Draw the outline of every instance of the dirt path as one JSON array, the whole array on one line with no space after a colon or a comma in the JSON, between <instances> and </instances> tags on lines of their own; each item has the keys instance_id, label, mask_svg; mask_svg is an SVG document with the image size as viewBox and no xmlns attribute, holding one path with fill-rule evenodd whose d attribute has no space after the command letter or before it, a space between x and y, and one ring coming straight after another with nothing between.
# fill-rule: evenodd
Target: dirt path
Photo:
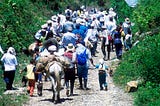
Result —
<instances>
[{"instance_id":1,"label":"dirt path","mask_svg":"<svg viewBox=\"0 0 160 106\"><path fill-rule=\"evenodd\" d=\"M67 97L65 91L67 90L63 89L61 91L61 103L57 104L54 104L51 99L52 98L51 83L49 82L44 82L43 89L43 94L41 97L37 96L37 89L35 89L34 95L36 96L34 97L30 97L30 100L25 104L23 106L63 106L133 106L133 101L131 97L128 93L126 93L121 89L114 85L114 84L111 77L107 77L108 87L108 91L100 91L99 87L98 78L98 74L97 70L90 69L88 77L89 77L88 82L88 87L92 89L90 90L79 90L78 88L79 86L78 79L76 79L74 91L74 95L69 97ZM111 52L111 60L109 61L105 61L108 66L109 64L109 66L114 62L118 61L118 60L113 58L115 58L115 52ZM94 57L93 59L95 63L95 65L102 56L102 55L99 45L98 47L99 52L98 55L97 53L98 57Z\"/></svg>"}]
</instances>

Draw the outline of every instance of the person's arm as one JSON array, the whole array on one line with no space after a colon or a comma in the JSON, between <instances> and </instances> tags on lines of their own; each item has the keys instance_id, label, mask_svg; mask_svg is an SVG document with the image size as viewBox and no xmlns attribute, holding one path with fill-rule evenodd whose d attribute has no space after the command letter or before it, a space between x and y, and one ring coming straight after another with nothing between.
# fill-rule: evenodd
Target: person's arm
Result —
<instances>
[{"instance_id":1,"label":"person's arm","mask_svg":"<svg viewBox=\"0 0 160 106\"><path fill-rule=\"evenodd\" d=\"M76 64L77 62L76 56L76 52L74 52L72 58L72 63Z\"/></svg>"},{"instance_id":2,"label":"person's arm","mask_svg":"<svg viewBox=\"0 0 160 106\"><path fill-rule=\"evenodd\" d=\"M86 52L88 56L88 58L93 66L95 66L93 60L91 56L91 51L90 53L89 49L87 49Z\"/></svg>"},{"instance_id":3,"label":"person's arm","mask_svg":"<svg viewBox=\"0 0 160 106\"><path fill-rule=\"evenodd\" d=\"M95 66L93 62L93 60L94 59L90 58L90 61L93 66Z\"/></svg>"},{"instance_id":4,"label":"person's arm","mask_svg":"<svg viewBox=\"0 0 160 106\"><path fill-rule=\"evenodd\" d=\"M27 67L23 68L25 69L19 71L20 75L22 72L27 72Z\"/></svg>"}]
</instances>

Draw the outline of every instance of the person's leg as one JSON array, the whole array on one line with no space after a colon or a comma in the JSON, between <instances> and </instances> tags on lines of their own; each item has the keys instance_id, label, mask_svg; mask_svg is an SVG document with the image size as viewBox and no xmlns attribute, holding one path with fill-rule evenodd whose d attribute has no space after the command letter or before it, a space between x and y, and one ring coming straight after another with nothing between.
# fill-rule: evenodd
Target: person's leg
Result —
<instances>
[{"instance_id":1,"label":"person's leg","mask_svg":"<svg viewBox=\"0 0 160 106\"><path fill-rule=\"evenodd\" d=\"M74 84L75 80L70 80L70 85L71 83L70 90L70 95L73 95Z\"/></svg>"},{"instance_id":2,"label":"person's leg","mask_svg":"<svg viewBox=\"0 0 160 106\"><path fill-rule=\"evenodd\" d=\"M104 90L103 89L102 83L103 85L102 80L102 76L99 72L98 78L99 76L99 82L100 90Z\"/></svg>"},{"instance_id":3,"label":"person's leg","mask_svg":"<svg viewBox=\"0 0 160 106\"><path fill-rule=\"evenodd\" d=\"M69 96L69 80L67 80L65 81L66 87L66 95Z\"/></svg>"},{"instance_id":4,"label":"person's leg","mask_svg":"<svg viewBox=\"0 0 160 106\"><path fill-rule=\"evenodd\" d=\"M80 89L83 89L82 78L83 77L79 77Z\"/></svg>"},{"instance_id":5,"label":"person's leg","mask_svg":"<svg viewBox=\"0 0 160 106\"><path fill-rule=\"evenodd\" d=\"M106 77L106 73L103 73L102 76L102 84L104 84L105 90L108 90L107 86Z\"/></svg>"},{"instance_id":6,"label":"person's leg","mask_svg":"<svg viewBox=\"0 0 160 106\"><path fill-rule=\"evenodd\" d=\"M103 38L101 46L101 50L103 54L104 58L103 57L104 61L106 59L106 55L105 46L106 39L104 38Z\"/></svg>"},{"instance_id":7,"label":"person's leg","mask_svg":"<svg viewBox=\"0 0 160 106\"><path fill-rule=\"evenodd\" d=\"M88 68L89 67L85 66L83 71L84 71L83 75L84 83L84 88L85 90L89 90L88 86L87 88L88 75Z\"/></svg>"},{"instance_id":8,"label":"person's leg","mask_svg":"<svg viewBox=\"0 0 160 106\"><path fill-rule=\"evenodd\" d=\"M110 59L110 54L111 50L110 41L109 44L107 46L108 58L109 61Z\"/></svg>"},{"instance_id":9,"label":"person's leg","mask_svg":"<svg viewBox=\"0 0 160 106\"><path fill-rule=\"evenodd\" d=\"M10 71L9 74L9 85L11 89L14 89L12 85L13 85L13 83L15 75L15 71Z\"/></svg>"},{"instance_id":10,"label":"person's leg","mask_svg":"<svg viewBox=\"0 0 160 106\"><path fill-rule=\"evenodd\" d=\"M35 85L35 80L30 80L30 96L33 96Z\"/></svg>"},{"instance_id":11,"label":"person's leg","mask_svg":"<svg viewBox=\"0 0 160 106\"><path fill-rule=\"evenodd\" d=\"M82 67L78 65L77 68L77 74L79 79L80 89L83 89L82 78L82 73L83 67Z\"/></svg>"},{"instance_id":12,"label":"person's leg","mask_svg":"<svg viewBox=\"0 0 160 106\"><path fill-rule=\"evenodd\" d=\"M94 42L93 45L93 49L92 53L93 51L93 56L95 56L95 54L97 46L97 42Z\"/></svg>"},{"instance_id":13,"label":"person's leg","mask_svg":"<svg viewBox=\"0 0 160 106\"><path fill-rule=\"evenodd\" d=\"M4 80L6 84L6 90L10 90L9 83L9 77L8 79L9 75L7 71L4 71Z\"/></svg>"},{"instance_id":14,"label":"person's leg","mask_svg":"<svg viewBox=\"0 0 160 106\"><path fill-rule=\"evenodd\" d=\"M42 83L42 73L38 73L38 82L41 83Z\"/></svg>"},{"instance_id":15,"label":"person's leg","mask_svg":"<svg viewBox=\"0 0 160 106\"><path fill-rule=\"evenodd\" d=\"M43 83L38 83L37 86L37 93L39 96L43 96L42 95Z\"/></svg>"}]
</instances>

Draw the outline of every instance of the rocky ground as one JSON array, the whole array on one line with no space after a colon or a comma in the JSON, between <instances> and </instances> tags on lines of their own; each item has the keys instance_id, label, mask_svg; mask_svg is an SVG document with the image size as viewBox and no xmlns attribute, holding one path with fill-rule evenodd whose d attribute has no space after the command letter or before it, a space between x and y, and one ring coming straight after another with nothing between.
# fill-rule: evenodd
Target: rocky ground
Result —
<instances>
[{"instance_id":1,"label":"rocky ground","mask_svg":"<svg viewBox=\"0 0 160 106\"><path fill-rule=\"evenodd\" d=\"M132 98L129 94L124 92L124 89L122 89L116 86L115 85L112 80L112 77L107 77L108 87L108 91L102 90L99 89L98 77L98 73L96 69L91 68L89 71L88 87L92 89L88 90L82 90L78 89L79 86L78 79L76 79L74 91L74 95L69 97L66 96L66 90L64 89L61 90L61 103L55 104L52 101L52 97L51 84L49 81L43 83L43 94L40 98L37 94L37 89L35 89L34 96L35 97L29 97L29 101L25 101L27 102L22 106L55 106L53 105L62 106L133 106L133 102ZM116 68L116 64L115 63L117 63L120 61L116 59L115 52L111 52L111 60L104 62L109 66L110 66L114 69L115 66ZM99 57L93 57L94 63L96 64L101 57L102 59L102 55L99 45L98 47L99 53L97 53L97 56ZM112 64L114 63L114 65Z\"/></svg>"}]
</instances>

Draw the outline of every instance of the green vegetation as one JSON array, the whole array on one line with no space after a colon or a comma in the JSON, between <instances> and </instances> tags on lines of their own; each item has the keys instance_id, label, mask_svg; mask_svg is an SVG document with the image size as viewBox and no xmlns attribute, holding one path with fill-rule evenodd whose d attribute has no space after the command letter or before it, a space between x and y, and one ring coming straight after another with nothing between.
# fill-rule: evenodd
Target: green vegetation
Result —
<instances>
[{"instance_id":1,"label":"green vegetation","mask_svg":"<svg viewBox=\"0 0 160 106\"><path fill-rule=\"evenodd\" d=\"M45 23L47 19L49 19L50 16L53 15L53 11L52 11L46 7L48 7L43 1L42 3L43 0L40 2L34 3L29 0L1 0L0 3L0 39L1 45L5 52L9 46L13 46L16 49L19 66L17 70L16 71L15 79L14 83L15 87L20 87L21 85L22 87L21 82L22 75L19 74L19 69L23 69L28 62L29 58L22 54L21 53L21 49L23 48L27 48L29 44L30 44L34 41L33 36L40 28L41 25ZM21 95L17 94L11 95L5 95L3 94L5 89L5 84L3 80L3 71L4 70L0 69L0 106L20 106L28 99L28 95ZM39 10L43 10L44 11L39 11ZM2 56L0 53L0 57Z\"/></svg>"},{"instance_id":2,"label":"green vegetation","mask_svg":"<svg viewBox=\"0 0 160 106\"><path fill-rule=\"evenodd\" d=\"M39 30L41 25L45 23L50 17L60 11L63 12L65 8L69 5L73 9L77 9L82 5L98 7L106 9L113 7L118 14L118 23L123 22L125 17L129 17L131 21L136 24L132 28L134 32L140 32L140 33L152 30L160 26L160 12L158 8L160 4L159 0L140 0L139 4L134 8L128 7L124 0L123 1L115 0L106 1L104 0L49 0L46 2L48 0L0 0L0 41L3 49L6 50L9 46L13 46L19 52L17 56L20 66L17 71L16 75L15 80L16 87L21 86L21 82L20 81L22 76L18 72L19 68L22 69L28 62L28 58L21 54L20 53L21 49L28 47L28 45L34 41L33 38L34 34ZM131 49L131 50L124 53L123 58L121 62L114 75L114 80L118 85L124 86L127 82L132 80L143 79L143 82L140 84L137 92L133 93L135 98L135 105L140 106L160 106L160 88L159 84L160 80L160 60L159 62L160 56L159 54L160 50L160 34L155 34L154 36L150 36L146 35L143 39L138 36L134 36L134 40L135 39L141 40L139 44ZM0 70L0 106L20 106L28 99L26 95L5 95L3 94L5 86L2 75L2 70Z\"/></svg>"},{"instance_id":3,"label":"green vegetation","mask_svg":"<svg viewBox=\"0 0 160 106\"><path fill-rule=\"evenodd\" d=\"M136 40L140 40L140 43L129 51L128 51L123 54L123 58L121 62L114 75L114 81L119 85L125 87L126 83L132 80L136 80L138 79L142 81L139 85L138 91L134 93L133 94L135 98L135 102L134 102L136 106L159 106L160 104L160 96L159 98L160 92L160 88L159 84L160 80L160 65L159 67L160 61L159 63L160 55L159 56L160 48L160 36L159 32L155 34L152 34L152 36L147 35L147 34L141 38L141 36L134 36L135 41ZM136 24L132 28L134 32L140 32L140 33L153 30L159 28L159 24L160 12L158 7L160 4L157 0L151 0L153 1L147 0L140 0L139 4L134 8L128 7L125 1L119 2L116 1L118 0L111 0L112 6L112 7L115 6L119 16L119 20L123 22L123 21L125 17L128 17L132 20L130 21L135 23Z\"/></svg>"},{"instance_id":4,"label":"green vegetation","mask_svg":"<svg viewBox=\"0 0 160 106\"><path fill-rule=\"evenodd\" d=\"M47 20L53 15L59 12L59 11L63 12L68 5L71 6L72 9L76 9L83 5L89 5L89 6L97 4L97 0L46 0L1 0L0 3L0 39L1 45L5 52L9 46L13 46L16 50L19 64L19 68L17 70L14 83L15 87L20 87L21 85L21 81L22 75L19 74L19 69L23 69L28 62L29 58L22 54L21 53L22 48L27 48L29 44L31 44L34 40L33 36L40 28L42 24L46 23ZM0 70L0 106L20 106L28 99L28 95L4 95L3 93L5 89L5 84L3 80L3 72L1 68ZM105 1L103 0L98 0L100 5L101 5L105 6L103 2ZM0 57L2 56L0 53Z\"/></svg>"}]
</instances>

